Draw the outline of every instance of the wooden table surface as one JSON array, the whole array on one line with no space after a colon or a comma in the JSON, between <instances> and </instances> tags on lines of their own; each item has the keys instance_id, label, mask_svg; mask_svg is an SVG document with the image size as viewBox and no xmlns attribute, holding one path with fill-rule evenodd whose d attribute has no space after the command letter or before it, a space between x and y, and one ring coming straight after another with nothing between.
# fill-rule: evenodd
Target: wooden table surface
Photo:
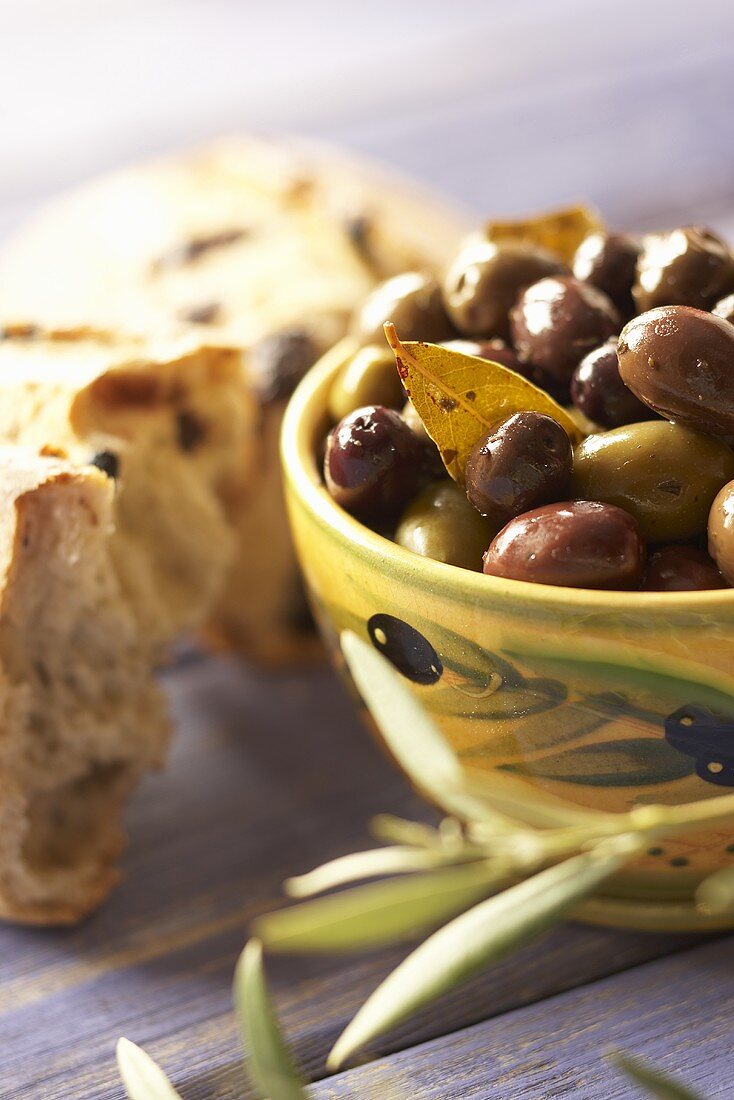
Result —
<instances>
[{"instance_id":1,"label":"wooden table surface","mask_svg":"<svg viewBox=\"0 0 734 1100\"><path fill-rule=\"evenodd\" d=\"M46 197L100 169L241 127L289 129L342 143L412 173L480 212L515 213L586 196L618 227L660 226L701 219L734 230L734 10L729 0L625 0L591 5L585 0L371 1L370 5L216 0L2 0L0 234ZM374 813L429 814L375 749L328 670L266 675L220 658L201 658L164 675L179 728L169 769L147 782L132 806L124 882L100 913L76 931L0 929L0 1097L4 1100L121 1100L122 1090L113 1061L114 1043L123 1034L149 1048L189 1100L231 1100L247 1096L231 1009L230 982L250 917L277 901L282 878L367 843L367 822ZM323 1056L355 1008L401 955L393 950L338 961L281 959L269 967L282 1022L318 1098L632 1100L639 1093L604 1064L604 1051L618 1046L654 1059L712 1097L731 1097L734 940L641 935L568 925L466 986L374 1047L370 1064L325 1078Z\"/></svg>"}]
</instances>

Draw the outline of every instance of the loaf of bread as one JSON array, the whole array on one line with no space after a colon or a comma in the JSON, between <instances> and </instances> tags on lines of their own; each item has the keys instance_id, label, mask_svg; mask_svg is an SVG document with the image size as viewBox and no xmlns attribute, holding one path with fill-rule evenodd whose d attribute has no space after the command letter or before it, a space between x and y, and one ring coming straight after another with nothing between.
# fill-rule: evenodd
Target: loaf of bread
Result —
<instances>
[{"instance_id":1,"label":"loaf of bread","mask_svg":"<svg viewBox=\"0 0 734 1100\"><path fill-rule=\"evenodd\" d=\"M123 843L119 820L123 803L142 773L162 762L168 731L164 705L151 676L154 653L120 584L113 560L115 482L98 469L19 447L0 447L0 829L0 917L26 923L63 924L79 920L103 899L117 878L115 862Z\"/></svg>"},{"instance_id":2,"label":"loaf of bread","mask_svg":"<svg viewBox=\"0 0 734 1100\"><path fill-rule=\"evenodd\" d=\"M75 463L96 465L109 476L116 490L110 552L120 584L151 645L162 659L173 640L184 631L198 630L218 597L235 551L236 533L227 511L242 495L252 467L256 410L243 383L241 352L222 346L206 347L187 339L156 344L93 329L44 330L34 326L12 325L0 330L0 441L38 447L48 445L61 449Z\"/></svg>"},{"instance_id":3,"label":"loaf of bread","mask_svg":"<svg viewBox=\"0 0 734 1100\"><path fill-rule=\"evenodd\" d=\"M322 150L262 139L224 140L197 152L116 172L58 200L17 233L0 255L0 317L31 319L49 326L91 325L148 334L185 330L194 338L243 349L247 393L259 404L255 476L228 494L229 516L236 529L236 550L209 630L227 643L268 662L297 659L313 650L282 502L277 451L279 428L286 399L306 369L344 333L352 313L377 281L405 268L440 267L465 229L464 219L443 205L365 165Z\"/></svg>"}]
</instances>

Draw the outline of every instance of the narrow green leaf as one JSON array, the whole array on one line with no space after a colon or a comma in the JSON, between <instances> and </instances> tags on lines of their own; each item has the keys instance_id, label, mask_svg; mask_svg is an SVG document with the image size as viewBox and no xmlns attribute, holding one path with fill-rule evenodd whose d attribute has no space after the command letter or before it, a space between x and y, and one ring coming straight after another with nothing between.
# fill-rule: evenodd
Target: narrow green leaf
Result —
<instances>
[{"instance_id":1,"label":"narrow green leaf","mask_svg":"<svg viewBox=\"0 0 734 1100\"><path fill-rule=\"evenodd\" d=\"M650 1095L658 1100L705 1100L699 1094L691 1090L675 1079L637 1057L633 1057L621 1052L616 1052L609 1056L609 1060L620 1070Z\"/></svg>"},{"instance_id":2,"label":"narrow green leaf","mask_svg":"<svg viewBox=\"0 0 734 1100\"><path fill-rule=\"evenodd\" d=\"M507 823L484 802L464 789L462 765L448 743L391 664L369 644L349 630L341 634L341 647L354 680L380 731L390 752L415 786L449 813L465 820L473 819L497 822L497 828L507 828Z\"/></svg>"},{"instance_id":3,"label":"narrow green leaf","mask_svg":"<svg viewBox=\"0 0 734 1100\"><path fill-rule=\"evenodd\" d=\"M488 803L508 818L533 827L542 828L564 826L596 826L603 822L613 822L615 826L619 825L620 816L579 806L573 806L558 798L504 772L494 771L490 773L466 766L464 773L464 782L467 790Z\"/></svg>"},{"instance_id":4,"label":"narrow green leaf","mask_svg":"<svg viewBox=\"0 0 734 1100\"><path fill-rule=\"evenodd\" d=\"M118 1066L129 1100L181 1100L180 1094L174 1089L163 1072L149 1055L141 1048L125 1038L119 1038L116 1049L116 1057Z\"/></svg>"},{"instance_id":5,"label":"narrow green leaf","mask_svg":"<svg viewBox=\"0 0 734 1100\"><path fill-rule=\"evenodd\" d=\"M507 864L498 865L484 861L364 885L341 893L307 901L299 905L267 914L256 920L256 931L269 949L282 952L337 952L371 948L405 941L439 924L484 896L509 877Z\"/></svg>"},{"instance_id":6,"label":"narrow green leaf","mask_svg":"<svg viewBox=\"0 0 734 1100\"><path fill-rule=\"evenodd\" d=\"M463 913L430 937L402 962L375 991L355 1016L335 1045L326 1064L335 1070L359 1048L488 965L504 957L549 927L613 873L641 843L635 838L626 837L604 842L593 852L582 854L550 868Z\"/></svg>"},{"instance_id":7,"label":"narrow green leaf","mask_svg":"<svg viewBox=\"0 0 734 1100\"><path fill-rule=\"evenodd\" d=\"M425 824L408 820L389 814L379 814L373 818L370 824L370 830L372 834L376 838L388 843L410 845L416 847L435 848L441 844L441 837L438 830Z\"/></svg>"},{"instance_id":8,"label":"narrow green leaf","mask_svg":"<svg viewBox=\"0 0 734 1100\"><path fill-rule=\"evenodd\" d=\"M286 880L283 887L286 894L295 898L307 897L341 885L378 876L420 871L437 867L448 860L437 850L395 845L391 847L367 850L340 857L316 868L310 872Z\"/></svg>"},{"instance_id":9,"label":"narrow green leaf","mask_svg":"<svg viewBox=\"0 0 734 1100\"><path fill-rule=\"evenodd\" d=\"M281 1034L266 984L262 958L262 944L256 940L249 940L238 960L234 982L234 999L243 1046L247 1054L246 1069L251 1081L259 1096L269 1097L273 1100L306 1100L307 1095L302 1080L297 1072Z\"/></svg>"},{"instance_id":10,"label":"narrow green leaf","mask_svg":"<svg viewBox=\"0 0 734 1100\"><path fill-rule=\"evenodd\" d=\"M696 891L696 900L698 907L708 914L716 915L726 913L734 910L734 867L727 867L713 873L701 882Z\"/></svg>"}]
</instances>

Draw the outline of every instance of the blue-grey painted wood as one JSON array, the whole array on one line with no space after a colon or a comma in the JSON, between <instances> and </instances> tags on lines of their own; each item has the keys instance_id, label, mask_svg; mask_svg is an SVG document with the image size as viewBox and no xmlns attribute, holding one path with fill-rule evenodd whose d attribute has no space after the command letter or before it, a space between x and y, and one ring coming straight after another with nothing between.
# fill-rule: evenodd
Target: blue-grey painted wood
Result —
<instances>
[{"instance_id":1,"label":"blue-grey painted wood","mask_svg":"<svg viewBox=\"0 0 734 1100\"><path fill-rule=\"evenodd\" d=\"M80 929L65 931L0 928L0 1097L16 1100L116 1100L121 1095L112 1057L115 1041L122 1034L149 1047L184 1088L186 1100L234 1099L243 1095L239 1051L230 1009L230 982L250 917L276 901L282 878L367 843L367 819L380 810L425 817L429 813L385 760L355 716L348 700L327 670L283 676L257 674L213 657L166 674L166 681L180 728L169 769L146 784L132 810L125 880L101 912ZM653 937L568 927L464 988L386 1038L377 1052L398 1050L688 946L690 939ZM359 1004L403 953L395 950L344 960L274 959L269 966L283 1023L301 1061L311 1076L322 1073L325 1054Z\"/></svg>"},{"instance_id":2,"label":"blue-grey painted wood","mask_svg":"<svg viewBox=\"0 0 734 1100\"><path fill-rule=\"evenodd\" d=\"M605 1054L618 1048L651 1060L671 1074L677 1074L709 1100L727 1100L732 1096L734 989L734 937L728 937L662 961L652 963L485 1022L333 1078L313 1089L314 1100L364 1100L371 1097L420 1098L424 1100L589 1100L634 1100L642 1094L605 1061Z\"/></svg>"}]
</instances>

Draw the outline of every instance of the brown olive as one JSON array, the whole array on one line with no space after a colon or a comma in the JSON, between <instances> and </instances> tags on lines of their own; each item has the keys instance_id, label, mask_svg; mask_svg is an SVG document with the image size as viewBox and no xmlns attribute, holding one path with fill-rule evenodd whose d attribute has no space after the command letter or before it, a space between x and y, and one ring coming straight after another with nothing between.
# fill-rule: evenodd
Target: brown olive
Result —
<instances>
[{"instance_id":1,"label":"brown olive","mask_svg":"<svg viewBox=\"0 0 734 1100\"><path fill-rule=\"evenodd\" d=\"M594 287L568 276L556 276L542 279L525 290L511 311L511 327L514 346L520 358L560 382L568 382L573 371L585 354L619 331L621 319L610 299Z\"/></svg>"},{"instance_id":2,"label":"brown olive","mask_svg":"<svg viewBox=\"0 0 734 1100\"><path fill-rule=\"evenodd\" d=\"M622 507L637 519L644 537L653 542L679 541L696 538L704 532L711 503L723 485L734 476L734 453L722 441L678 424L657 420L630 425L588 437L574 450L573 494L580 499L602 501Z\"/></svg>"},{"instance_id":3,"label":"brown olive","mask_svg":"<svg viewBox=\"0 0 734 1100\"><path fill-rule=\"evenodd\" d=\"M423 459L424 447L396 411L378 406L354 410L328 434L324 460L324 477L327 488L333 499L347 511L364 519L386 521L400 511L419 487L423 474Z\"/></svg>"},{"instance_id":4,"label":"brown olive","mask_svg":"<svg viewBox=\"0 0 734 1100\"><path fill-rule=\"evenodd\" d=\"M509 310L522 290L545 276L566 270L561 261L550 253L521 243L498 244L484 240L474 241L463 249L449 269L444 282L444 298L449 315L458 330L469 336L507 337L509 333Z\"/></svg>"},{"instance_id":5,"label":"brown olive","mask_svg":"<svg viewBox=\"0 0 734 1100\"><path fill-rule=\"evenodd\" d=\"M559 586L601 589L631 589L639 586L643 574L645 546L636 521L625 511L612 505L590 501L575 501L547 505L513 519L494 539L484 557L484 572L495 576Z\"/></svg>"},{"instance_id":6,"label":"brown olive","mask_svg":"<svg viewBox=\"0 0 734 1100\"><path fill-rule=\"evenodd\" d=\"M383 342L383 346L368 345L358 350L345 365L336 379L329 394L329 411L333 419L338 421L354 409L371 405L381 405L389 407L401 407L405 400L405 393L396 368L394 356L389 348Z\"/></svg>"},{"instance_id":7,"label":"brown olive","mask_svg":"<svg viewBox=\"0 0 734 1100\"><path fill-rule=\"evenodd\" d=\"M612 338L604 344L586 355L574 372L571 382L571 395L574 405L591 421L604 427L616 427L650 418L650 411L621 380L617 356L617 338Z\"/></svg>"},{"instance_id":8,"label":"brown olive","mask_svg":"<svg viewBox=\"0 0 734 1100\"><path fill-rule=\"evenodd\" d=\"M391 278L376 287L367 298L352 327L362 342L385 346L383 326L388 321L395 325L399 337L403 340L422 340L430 342L438 342L452 338L455 332L446 314L439 285L432 276L421 272L409 272Z\"/></svg>"},{"instance_id":9,"label":"brown olive","mask_svg":"<svg viewBox=\"0 0 734 1100\"><path fill-rule=\"evenodd\" d=\"M608 296L624 317L634 312L632 289L635 279L637 259L640 251L640 243L629 235L598 232L587 236L579 246L573 260L573 275L579 280L592 284Z\"/></svg>"},{"instance_id":10,"label":"brown olive","mask_svg":"<svg viewBox=\"0 0 734 1100\"><path fill-rule=\"evenodd\" d=\"M705 551L691 545L673 545L662 547L650 556L642 587L648 591L695 591L725 588L726 583L715 563Z\"/></svg>"},{"instance_id":11,"label":"brown olive","mask_svg":"<svg viewBox=\"0 0 734 1100\"><path fill-rule=\"evenodd\" d=\"M467 500L461 488L451 480L441 480L425 487L411 503L402 516L396 530L395 541L402 546L423 556L449 564L481 572L483 552L498 529L488 520L480 516Z\"/></svg>"},{"instance_id":12,"label":"brown olive","mask_svg":"<svg viewBox=\"0 0 734 1100\"><path fill-rule=\"evenodd\" d=\"M734 586L734 480L723 487L715 499L711 508L708 524L708 544L709 552L729 584Z\"/></svg>"},{"instance_id":13,"label":"brown olive","mask_svg":"<svg viewBox=\"0 0 734 1100\"><path fill-rule=\"evenodd\" d=\"M712 310L713 314L734 325L734 292L719 300Z\"/></svg>"},{"instance_id":14,"label":"brown olive","mask_svg":"<svg viewBox=\"0 0 734 1100\"><path fill-rule=\"evenodd\" d=\"M496 425L489 434L472 449L466 465L466 496L475 508L499 527L515 516L534 507L564 497L570 479L572 466L572 448L568 435L558 422L551 417L534 411L523 411L514 414Z\"/></svg>"},{"instance_id":15,"label":"brown olive","mask_svg":"<svg viewBox=\"0 0 734 1100\"><path fill-rule=\"evenodd\" d=\"M734 261L726 243L709 229L699 226L688 226L645 237L637 264L637 276L633 292L637 310L641 312L665 305L687 305L707 310L719 299L734 287Z\"/></svg>"},{"instance_id":16,"label":"brown olive","mask_svg":"<svg viewBox=\"0 0 734 1100\"><path fill-rule=\"evenodd\" d=\"M477 341L466 339L459 339L443 342L442 346L454 351L495 362L525 376L526 367L519 359L515 352L500 337L484 341Z\"/></svg>"},{"instance_id":17,"label":"brown olive","mask_svg":"<svg viewBox=\"0 0 734 1100\"><path fill-rule=\"evenodd\" d=\"M711 433L725 435L734 433L734 326L719 317L687 306L663 306L642 314L628 323L621 333L617 351L622 381L650 408L673 420Z\"/></svg>"}]
</instances>

